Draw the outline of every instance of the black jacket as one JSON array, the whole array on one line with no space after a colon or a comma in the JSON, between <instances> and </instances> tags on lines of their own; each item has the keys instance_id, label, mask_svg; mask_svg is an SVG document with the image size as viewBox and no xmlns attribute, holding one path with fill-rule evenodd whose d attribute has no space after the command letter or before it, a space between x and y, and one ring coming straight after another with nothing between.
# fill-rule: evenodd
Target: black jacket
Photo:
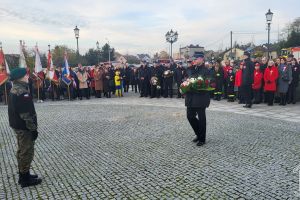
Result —
<instances>
[{"instance_id":1,"label":"black jacket","mask_svg":"<svg viewBox=\"0 0 300 200\"><path fill-rule=\"evenodd\" d=\"M26 130L33 131L37 129L37 122L36 113L32 97L27 91L23 90L22 85L19 86L19 83L14 83L13 89L11 90L8 101L8 110L9 122L10 126L14 129L21 130Z\"/></svg>"},{"instance_id":2,"label":"black jacket","mask_svg":"<svg viewBox=\"0 0 300 200\"><path fill-rule=\"evenodd\" d=\"M185 106L189 108L205 108L209 107L210 101L210 96L209 92L205 91L200 91L202 92L192 93L187 93L185 97ZM201 66L191 67L187 69L187 72L188 78L196 78L199 76L203 76L201 77L206 78L209 74L209 72L207 68L203 65Z\"/></svg>"},{"instance_id":3,"label":"black jacket","mask_svg":"<svg viewBox=\"0 0 300 200\"><path fill-rule=\"evenodd\" d=\"M177 84L181 84L183 79L184 79L184 75L185 71L184 73L184 68L180 68L178 67L175 69L174 78Z\"/></svg>"},{"instance_id":4,"label":"black jacket","mask_svg":"<svg viewBox=\"0 0 300 200\"><path fill-rule=\"evenodd\" d=\"M292 77L293 75L292 84L293 84L297 87L299 84L300 67L300 65L298 64L294 65L295 66L291 65L292 69Z\"/></svg>"},{"instance_id":5,"label":"black jacket","mask_svg":"<svg viewBox=\"0 0 300 200\"><path fill-rule=\"evenodd\" d=\"M254 80L253 81L254 77L254 65L252 61L251 62L250 58L248 58L244 60L245 64L242 70L242 83L241 85L242 87L245 86L251 87Z\"/></svg>"}]
</instances>

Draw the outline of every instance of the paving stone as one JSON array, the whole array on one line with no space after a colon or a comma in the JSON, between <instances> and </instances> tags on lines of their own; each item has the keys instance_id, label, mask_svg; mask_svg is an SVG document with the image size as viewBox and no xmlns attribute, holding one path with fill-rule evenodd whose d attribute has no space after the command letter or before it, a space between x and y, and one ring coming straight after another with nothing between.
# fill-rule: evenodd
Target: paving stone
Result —
<instances>
[{"instance_id":1,"label":"paving stone","mask_svg":"<svg viewBox=\"0 0 300 200\"><path fill-rule=\"evenodd\" d=\"M0 199L36 199L40 197L44 199L296 199L295 193L298 188L298 174L294 174L293 170L300 162L300 136L300 119L297 118L299 105L289 105L283 109L288 117L282 119L282 107L276 106L270 108L265 105L254 105L254 109L250 110L243 109L240 104L224 102L211 102L211 106L207 111L207 144L202 147L198 147L190 141L195 137L186 119L186 110L182 99L151 99L139 98L131 93L124 98L96 99L69 102L64 101L36 104L39 126L39 137L36 143L36 152L32 170L43 177L43 183L36 187L21 189L16 182L17 178L17 165L15 157L16 147L16 141L13 131L8 127L7 106L0 106Z\"/></svg>"}]
</instances>

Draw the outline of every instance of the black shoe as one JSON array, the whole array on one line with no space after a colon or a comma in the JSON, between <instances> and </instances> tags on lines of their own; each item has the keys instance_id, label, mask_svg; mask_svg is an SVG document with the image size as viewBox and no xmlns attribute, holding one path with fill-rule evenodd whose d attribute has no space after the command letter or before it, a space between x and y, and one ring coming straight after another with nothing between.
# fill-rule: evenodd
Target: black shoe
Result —
<instances>
[{"instance_id":1,"label":"black shoe","mask_svg":"<svg viewBox=\"0 0 300 200\"><path fill-rule=\"evenodd\" d=\"M35 174L31 174L29 173L29 177L35 179L38 178L38 175ZM21 183L20 175L19 175L18 184L20 184ZM19 173L20 174L20 173Z\"/></svg>"},{"instance_id":2,"label":"black shoe","mask_svg":"<svg viewBox=\"0 0 300 200\"><path fill-rule=\"evenodd\" d=\"M42 180L43 179L38 178L34 178L30 177L30 175L28 171L27 173L23 174L19 173L21 174L19 174L20 184L22 188L26 187L33 186L40 184L41 184Z\"/></svg>"},{"instance_id":3,"label":"black shoe","mask_svg":"<svg viewBox=\"0 0 300 200\"><path fill-rule=\"evenodd\" d=\"M195 145L200 146L202 146L206 143L204 142L200 142L200 141Z\"/></svg>"},{"instance_id":4,"label":"black shoe","mask_svg":"<svg viewBox=\"0 0 300 200\"><path fill-rule=\"evenodd\" d=\"M242 107L246 108L251 108L252 106L252 104L246 104L246 105Z\"/></svg>"},{"instance_id":5,"label":"black shoe","mask_svg":"<svg viewBox=\"0 0 300 200\"><path fill-rule=\"evenodd\" d=\"M199 137L196 137L191 141L196 143L197 142L198 142L199 139L197 138Z\"/></svg>"}]
</instances>

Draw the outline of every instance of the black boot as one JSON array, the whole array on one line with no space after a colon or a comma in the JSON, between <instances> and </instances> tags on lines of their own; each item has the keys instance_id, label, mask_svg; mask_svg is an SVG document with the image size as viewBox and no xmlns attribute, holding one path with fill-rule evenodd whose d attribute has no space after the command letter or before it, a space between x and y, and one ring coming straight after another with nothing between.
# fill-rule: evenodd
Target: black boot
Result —
<instances>
[{"instance_id":1,"label":"black boot","mask_svg":"<svg viewBox=\"0 0 300 200\"><path fill-rule=\"evenodd\" d=\"M34 178L30 177L30 173L28 172L24 174L21 173L19 174L20 184L22 188L36 185L40 184L42 181L42 179L38 178Z\"/></svg>"},{"instance_id":2,"label":"black boot","mask_svg":"<svg viewBox=\"0 0 300 200\"><path fill-rule=\"evenodd\" d=\"M30 171L29 174L30 178L38 178L38 175L34 174L30 174ZM19 171L19 175L18 184L22 183L21 182L20 175L20 173Z\"/></svg>"},{"instance_id":3,"label":"black boot","mask_svg":"<svg viewBox=\"0 0 300 200\"><path fill-rule=\"evenodd\" d=\"M191 141L197 143L199 140L197 136Z\"/></svg>"}]
</instances>

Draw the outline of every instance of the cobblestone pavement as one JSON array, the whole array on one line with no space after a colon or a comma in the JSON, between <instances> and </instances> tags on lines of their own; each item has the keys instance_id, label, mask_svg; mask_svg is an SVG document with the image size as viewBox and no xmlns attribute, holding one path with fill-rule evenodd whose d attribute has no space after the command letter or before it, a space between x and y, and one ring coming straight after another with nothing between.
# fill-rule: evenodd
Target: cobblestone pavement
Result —
<instances>
[{"instance_id":1,"label":"cobblestone pavement","mask_svg":"<svg viewBox=\"0 0 300 200\"><path fill-rule=\"evenodd\" d=\"M207 138L207 144L202 147L198 147L190 141L195 138L185 116L185 110L182 99L141 99L134 95L122 98L104 99L95 99L71 102L65 101L36 104L37 109L40 135L37 141L35 159L33 163L33 171L43 176L43 182L40 186L22 189L17 184L17 171L15 155L16 141L14 134L8 125L7 112L7 106L0 106L0 199L296 199L295 193L299 188L299 174L293 173L293 169L300 164L300 113L300 105L290 105L283 107L275 106L271 108L264 105L259 105L250 110L246 110L236 103L218 102L213 102L207 112L208 121Z\"/></svg>"}]
</instances>

